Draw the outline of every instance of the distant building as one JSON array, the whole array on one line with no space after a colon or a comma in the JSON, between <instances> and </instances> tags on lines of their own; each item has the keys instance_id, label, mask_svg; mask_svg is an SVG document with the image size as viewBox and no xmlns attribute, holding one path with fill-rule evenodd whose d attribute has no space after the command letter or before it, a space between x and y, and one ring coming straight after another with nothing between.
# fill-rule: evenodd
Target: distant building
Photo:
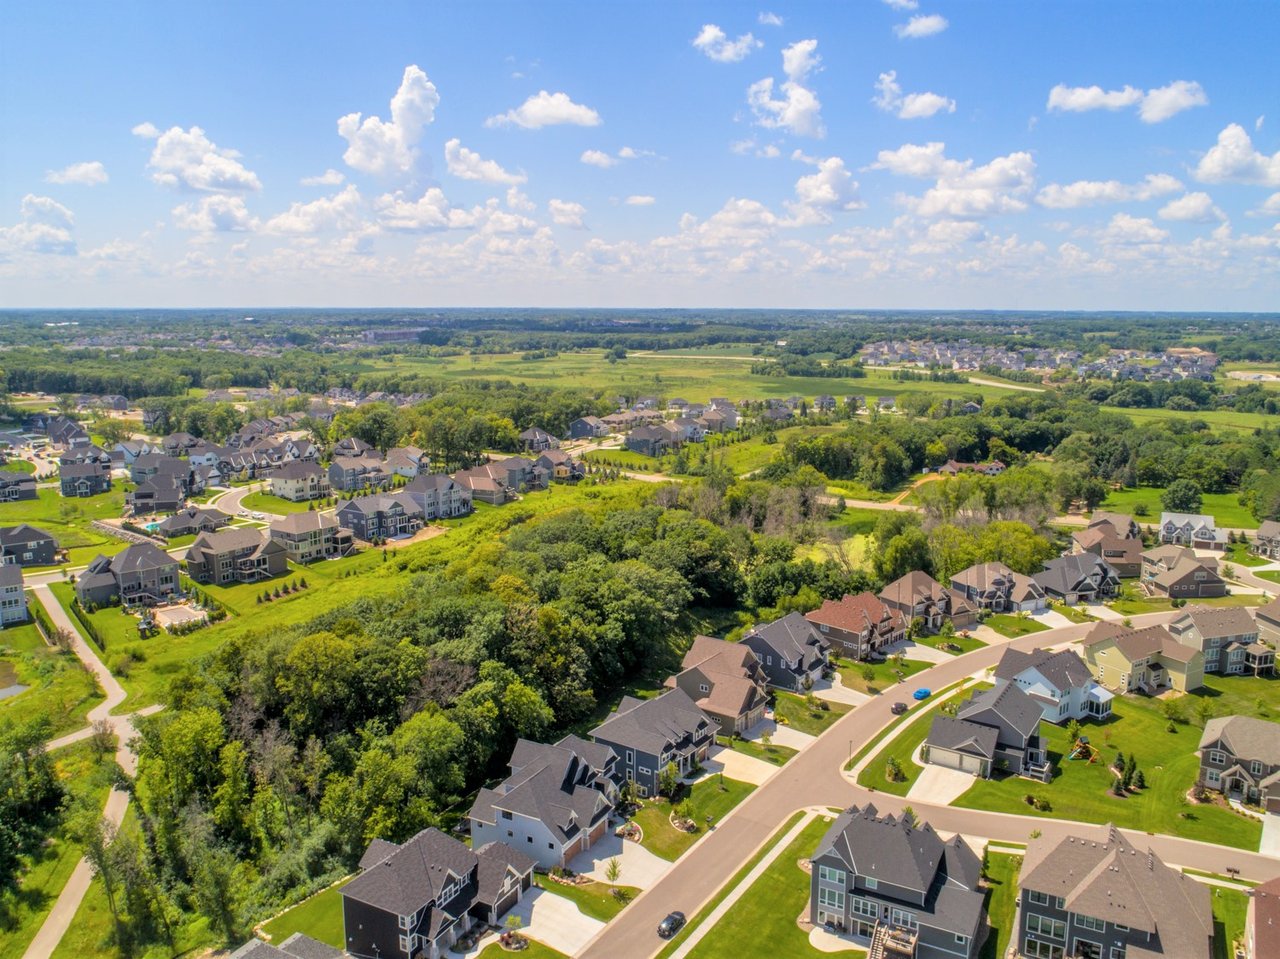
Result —
<instances>
[{"instance_id":1,"label":"distant building","mask_svg":"<svg viewBox=\"0 0 1280 959\"><path fill-rule=\"evenodd\" d=\"M0 628L23 623L29 619L22 571L18 566L11 564L0 566Z\"/></svg>"}]
</instances>

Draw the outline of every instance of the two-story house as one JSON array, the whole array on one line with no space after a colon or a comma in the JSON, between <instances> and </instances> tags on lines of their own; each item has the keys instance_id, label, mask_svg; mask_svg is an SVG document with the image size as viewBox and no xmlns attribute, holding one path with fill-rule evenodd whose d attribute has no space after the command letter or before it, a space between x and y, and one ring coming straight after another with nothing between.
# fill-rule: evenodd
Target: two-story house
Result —
<instances>
[{"instance_id":1,"label":"two-story house","mask_svg":"<svg viewBox=\"0 0 1280 959\"><path fill-rule=\"evenodd\" d=\"M457 483L452 477L441 474L420 474L406 485L401 492L412 497L422 511L424 519L449 518L466 515L472 511L473 501L471 491Z\"/></svg>"},{"instance_id":2,"label":"two-story house","mask_svg":"<svg viewBox=\"0 0 1280 959\"><path fill-rule=\"evenodd\" d=\"M1090 672L1103 685L1114 692L1127 693L1139 691L1153 693L1168 689L1186 692L1203 687L1204 655L1197 650L1182 644L1163 626L1152 626L1136 629L1111 620L1096 623L1081 643Z\"/></svg>"},{"instance_id":3,"label":"two-story house","mask_svg":"<svg viewBox=\"0 0 1280 959\"><path fill-rule=\"evenodd\" d=\"M1103 559L1122 578L1137 578L1141 573L1143 544L1140 538L1118 535L1110 522L1094 523L1087 529L1072 534L1072 552L1077 553L1090 553Z\"/></svg>"},{"instance_id":4,"label":"two-story house","mask_svg":"<svg viewBox=\"0 0 1280 959\"><path fill-rule=\"evenodd\" d=\"M977 624L977 610L961 592L945 588L929 575L921 571L912 571L886 586L879 595L886 605L902 614L909 625L918 618L927 632L937 632L946 620L959 630Z\"/></svg>"},{"instance_id":5,"label":"two-story house","mask_svg":"<svg viewBox=\"0 0 1280 959\"><path fill-rule=\"evenodd\" d=\"M525 853L544 869L567 865L574 857L588 849L607 832L610 815L618 798L616 765L618 757L610 747L568 735L552 746L521 739L516 743L509 763L510 775L493 789L481 788L469 812L473 846L500 841Z\"/></svg>"},{"instance_id":6,"label":"two-story house","mask_svg":"<svg viewBox=\"0 0 1280 959\"><path fill-rule=\"evenodd\" d=\"M837 817L812 855L810 913L812 925L870 940L870 954L911 959L974 959L987 934L984 894L980 887L982 866L980 858L959 835L946 842L927 824L880 814L874 805L851 807Z\"/></svg>"},{"instance_id":7,"label":"two-story house","mask_svg":"<svg viewBox=\"0 0 1280 959\"><path fill-rule=\"evenodd\" d=\"M825 639L842 655L858 660L866 660L879 655L884 648L905 639L908 625L901 612L888 606L873 593L864 592L856 595L845 594L840 600L825 600L820 608L805 614L805 619L816 626Z\"/></svg>"},{"instance_id":8,"label":"two-story house","mask_svg":"<svg viewBox=\"0 0 1280 959\"><path fill-rule=\"evenodd\" d=\"M1280 645L1280 598L1277 598L1255 609L1254 614L1260 640L1274 647Z\"/></svg>"},{"instance_id":9,"label":"two-story house","mask_svg":"<svg viewBox=\"0 0 1280 959\"><path fill-rule=\"evenodd\" d=\"M1044 562L1044 570L1032 577L1047 596L1069 605L1099 601L1115 596L1120 589L1120 579L1116 572L1104 559L1091 553L1080 553L1058 557Z\"/></svg>"},{"instance_id":10,"label":"two-story house","mask_svg":"<svg viewBox=\"0 0 1280 959\"><path fill-rule=\"evenodd\" d=\"M1280 813L1280 724L1247 716L1235 715L1211 718L1206 724L1199 745L1200 767L1199 784L1229 796L1262 806L1272 813Z\"/></svg>"},{"instance_id":11,"label":"two-story house","mask_svg":"<svg viewBox=\"0 0 1280 959\"><path fill-rule=\"evenodd\" d=\"M673 449L674 441L671 433L659 426L640 426L630 430L625 439L625 445L628 450L644 455L658 458Z\"/></svg>"},{"instance_id":12,"label":"two-story house","mask_svg":"<svg viewBox=\"0 0 1280 959\"><path fill-rule=\"evenodd\" d=\"M560 449L550 449L541 453L534 462L536 468L546 473L551 480L558 482L576 482L585 476L584 466L567 452Z\"/></svg>"},{"instance_id":13,"label":"two-story house","mask_svg":"<svg viewBox=\"0 0 1280 959\"><path fill-rule=\"evenodd\" d=\"M1168 512L1162 512L1158 532L1160 543L1179 545L1197 549L1225 550L1227 545L1227 534L1217 528L1215 520L1209 515Z\"/></svg>"},{"instance_id":14,"label":"two-story house","mask_svg":"<svg viewBox=\"0 0 1280 959\"><path fill-rule=\"evenodd\" d=\"M1053 651L1037 648L1027 652L1008 647L997 664L994 675L997 684L1010 683L1016 685L1042 706L1042 719L1058 724L1076 720L1105 720L1111 713L1114 696L1094 679L1086 663L1072 650Z\"/></svg>"},{"instance_id":15,"label":"two-story house","mask_svg":"<svg viewBox=\"0 0 1280 959\"><path fill-rule=\"evenodd\" d=\"M343 503L336 511L337 520L341 526L351 530L355 537L368 542L411 536L424 526L424 516L421 508L410 494L400 492L393 494L374 494L360 497Z\"/></svg>"},{"instance_id":16,"label":"two-story house","mask_svg":"<svg viewBox=\"0 0 1280 959\"><path fill-rule=\"evenodd\" d=\"M1107 825L1088 835L1073 835L1055 840L1037 834L1028 843L1019 879L1018 926L1015 945L1020 956L1035 959L1211 959L1214 926L1209 887L1164 864L1149 848L1144 852L1134 847L1114 826Z\"/></svg>"},{"instance_id":17,"label":"two-story house","mask_svg":"<svg viewBox=\"0 0 1280 959\"><path fill-rule=\"evenodd\" d=\"M997 771L1047 781L1051 773L1046 753L1039 736L1039 724L1044 708L1017 684L1007 682L975 694L959 708L955 716L938 715L933 718L923 754L928 763L988 777Z\"/></svg>"},{"instance_id":18,"label":"two-story house","mask_svg":"<svg viewBox=\"0 0 1280 959\"><path fill-rule=\"evenodd\" d=\"M344 941L347 954L355 959L442 959L456 940L478 924L497 925L503 915L519 902L531 885L535 862L522 852L502 843L488 843L474 851L436 828L428 828L401 845L375 838L360 861L360 873L339 891L343 902Z\"/></svg>"},{"instance_id":19,"label":"two-story house","mask_svg":"<svg viewBox=\"0 0 1280 959\"><path fill-rule=\"evenodd\" d=\"M771 623L753 626L740 638L740 643L752 651L763 668L769 685L780 689L799 692L811 687L829 667L828 657L830 645L819 629L798 612L793 612Z\"/></svg>"},{"instance_id":20,"label":"two-story house","mask_svg":"<svg viewBox=\"0 0 1280 959\"><path fill-rule=\"evenodd\" d=\"M28 524L20 524L12 527L0 527L0 563L21 567L53 565L57 560L58 546L52 534Z\"/></svg>"},{"instance_id":21,"label":"two-story house","mask_svg":"<svg viewBox=\"0 0 1280 959\"><path fill-rule=\"evenodd\" d=\"M1280 954L1280 876L1253 888L1246 910L1244 937L1244 959L1276 959Z\"/></svg>"},{"instance_id":22,"label":"two-story house","mask_svg":"<svg viewBox=\"0 0 1280 959\"><path fill-rule=\"evenodd\" d=\"M286 550L283 545L258 529L249 527L236 527L200 534L186 552L187 570L192 579L200 583L222 585L239 582L252 583L282 575L288 571Z\"/></svg>"},{"instance_id":23,"label":"two-story house","mask_svg":"<svg viewBox=\"0 0 1280 959\"><path fill-rule=\"evenodd\" d=\"M532 427L521 432L518 436L522 449L529 453L538 453L550 449L555 449L559 447L560 441L550 433L538 427Z\"/></svg>"},{"instance_id":24,"label":"two-story house","mask_svg":"<svg viewBox=\"0 0 1280 959\"><path fill-rule=\"evenodd\" d=\"M1046 610L1046 597L1042 588L1032 577L1015 572L1003 563L989 562L974 565L953 575L951 579L951 589L960 593L973 605L980 609L994 612L1019 611L1038 613Z\"/></svg>"},{"instance_id":25,"label":"two-story house","mask_svg":"<svg viewBox=\"0 0 1280 959\"><path fill-rule=\"evenodd\" d=\"M269 527L271 539L283 547L288 561L296 564L303 565L325 559L346 555L354 550L354 541L351 531L341 527L335 515L314 511L308 511L287 515L271 522Z\"/></svg>"},{"instance_id":26,"label":"two-story house","mask_svg":"<svg viewBox=\"0 0 1280 959\"><path fill-rule=\"evenodd\" d=\"M1149 593L1176 599L1192 599L1218 597L1227 595L1227 585L1220 575L1216 558L1199 556L1190 548L1167 544L1142 552L1142 584Z\"/></svg>"},{"instance_id":27,"label":"two-story house","mask_svg":"<svg viewBox=\"0 0 1280 959\"><path fill-rule=\"evenodd\" d=\"M655 796L658 792L660 774L670 764L674 764L679 774L683 777L707 759L718 725L683 690L675 688L647 701L625 696L616 710L589 733L593 741L610 747L618 756L616 772L619 783L631 781L640 796Z\"/></svg>"},{"instance_id":28,"label":"two-story house","mask_svg":"<svg viewBox=\"0 0 1280 959\"><path fill-rule=\"evenodd\" d=\"M1205 673L1244 674L1261 675L1274 667L1275 650L1259 642L1259 633L1256 621L1244 607L1228 607L1188 606L1167 627L1171 635L1181 643L1204 654Z\"/></svg>"},{"instance_id":29,"label":"two-story house","mask_svg":"<svg viewBox=\"0 0 1280 959\"><path fill-rule=\"evenodd\" d=\"M665 687L681 689L708 715L719 724L719 734L726 736L745 733L763 719L767 698L767 677L755 653L743 645L705 636L697 636L683 658L681 672L667 678Z\"/></svg>"},{"instance_id":30,"label":"two-story house","mask_svg":"<svg viewBox=\"0 0 1280 959\"><path fill-rule=\"evenodd\" d=\"M85 607L110 605L119 602L126 606L143 605L155 605L169 600L179 593L179 572L178 561L152 543L134 543L112 557L97 556L79 576L74 587L77 598Z\"/></svg>"},{"instance_id":31,"label":"two-story house","mask_svg":"<svg viewBox=\"0 0 1280 959\"><path fill-rule=\"evenodd\" d=\"M1280 522L1273 520L1263 520L1259 526L1253 540L1249 545L1249 550L1256 555L1270 559L1280 559Z\"/></svg>"},{"instance_id":32,"label":"two-story house","mask_svg":"<svg viewBox=\"0 0 1280 959\"><path fill-rule=\"evenodd\" d=\"M0 470L0 502L9 502L23 500L33 500L37 498L37 488L35 476L28 473Z\"/></svg>"},{"instance_id":33,"label":"two-story house","mask_svg":"<svg viewBox=\"0 0 1280 959\"><path fill-rule=\"evenodd\" d=\"M126 503L134 516L163 513L173 513L182 509L186 502L186 491L182 482L176 477L170 474L158 474L143 480L130 492L126 494Z\"/></svg>"},{"instance_id":34,"label":"two-story house","mask_svg":"<svg viewBox=\"0 0 1280 959\"><path fill-rule=\"evenodd\" d=\"M111 491L112 484L110 472L103 470L98 463L75 463L60 467L59 474L60 492L63 497L87 497Z\"/></svg>"},{"instance_id":35,"label":"two-story house","mask_svg":"<svg viewBox=\"0 0 1280 959\"><path fill-rule=\"evenodd\" d=\"M328 469L328 481L331 489L348 492L364 489L385 489L392 485L392 474L387 470L384 459L376 454L366 454L359 456L333 456Z\"/></svg>"},{"instance_id":36,"label":"two-story house","mask_svg":"<svg viewBox=\"0 0 1280 959\"><path fill-rule=\"evenodd\" d=\"M587 415L574 420L570 423L569 432L570 437L574 439L595 438L606 436L609 432L609 426L598 417L593 415Z\"/></svg>"},{"instance_id":37,"label":"two-story house","mask_svg":"<svg viewBox=\"0 0 1280 959\"><path fill-rule=\"evenodd\" d=\"M13 563L0 566L0 628L25 623L28 619L28 615L22 569Z\"/></svg>"},{"instance_id":38,"label":"two-story house","mask_svg":"<svg viewBox=\"0 0 1280 959\"><path fill-rule=\"evenodd\" d=\"M269 479L271 493L276 496L294 502L308 501L328 497L331 492L330 480L325 471L317 463L301 460L295 460L283 464L272 472Z\"/></svg>"}]
</instances>

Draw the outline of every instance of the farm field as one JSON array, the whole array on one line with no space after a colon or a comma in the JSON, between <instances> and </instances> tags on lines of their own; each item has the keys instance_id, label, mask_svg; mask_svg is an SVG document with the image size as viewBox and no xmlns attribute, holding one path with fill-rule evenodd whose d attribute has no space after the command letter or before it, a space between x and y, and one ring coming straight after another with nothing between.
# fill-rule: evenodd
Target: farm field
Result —
<instances>
[{"instance_id":1,"label":"farm field","mask_svg":"<svg viewBox=\"0 0 1280 959\"><path fill-rule=\"evenodd\" d=\"M1141 526L1158 525L1162 510L1161 499L1163 488L1152 487L1139 487L1111 492L1101 505L1100 509L1134 516ZM1241 506L1235 493L1204 494L1200 512L1212 516L1220 526L1241 529L1257 529L1258 522L1247 508ZM1140 511L1145 506L1145 515Z\"/></svg>"},{"instance_id":2,"label":"farm field","mask_svg":"<svg viewBox=\"0 0 1280 959\"><path fill-rule=\"evenodd\" d=\"M1240 432L1251 432L1256 429L1266 427L1272 418L1263 413L1247 413L1230 410L1176 411L1161 409L1127 408L1103 406L1102 411L1123 415L1140 425L1144 422L1160 422L1168 420L1201 421L1216 429L1228 429Z\"/></svg>"}]
</instances>

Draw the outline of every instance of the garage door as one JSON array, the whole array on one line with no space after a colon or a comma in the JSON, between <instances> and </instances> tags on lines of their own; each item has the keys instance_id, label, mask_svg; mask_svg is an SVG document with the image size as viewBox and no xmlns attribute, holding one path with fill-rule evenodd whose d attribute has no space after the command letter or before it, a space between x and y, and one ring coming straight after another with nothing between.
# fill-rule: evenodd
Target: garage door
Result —
<instances>
[{"instance_id":1,"label":"garage door","mask_svg":"<svg viewBox=\"0 0 1280 959\"><path fill-rule=\"evenodd\" d=\"M934 764L953 769L977 774L980 768L980 759L949 750L934 747L930 747L929 754L929 761Z\"/></svg>"}]
</instances>

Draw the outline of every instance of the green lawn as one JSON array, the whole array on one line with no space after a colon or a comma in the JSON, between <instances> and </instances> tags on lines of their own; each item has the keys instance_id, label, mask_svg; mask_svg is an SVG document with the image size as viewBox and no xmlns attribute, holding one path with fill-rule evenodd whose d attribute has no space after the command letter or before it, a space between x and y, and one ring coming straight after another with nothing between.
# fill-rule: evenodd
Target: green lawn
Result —
<instances>
[{"instance_id":1,"label":"green lawn","mask_svg":"<svg viewBox=\"0 0 1280 959\"><path fill-rule=\"evenodd\" d=\"M1084 723L1084 732L1101 753L1100 761L1064 760L1068 747L1065 729L1042 721L1041 735L1056 770L1052 782L1040 785L1017 777L978 781L953 804L961 807L1100 823L1113 822L1120 826L1249 849L1257 849L1262 824L1213 805L1189 806L1184 797L1198 776L1199 762L1196 752L1201 729L1196 725L1176 724L1174 733L1166 732L1167 721L1153 700L1128 696L1115 698L1112 719L1103 724ZM1110 792L1114 778L1109 767L1117 752L1135 756L1146 780L1146 788L1121 799ZM1048 799L1052 807L1049 811L1036 811L1023 800L1029 794Z\"/></svg>"},{"instance_id":2,"label":"green lawn","mask_svg":"<svg viewBox=\"0 0 1280 959\"><path fill-rule=\"evenodd\" d=\"M1224 555L1224 562L1247 567L1255 567L1265 565L1273 561L1263 557L1257 556L1249 551L1251 545L1247 543L1235 543L1229 545Z\"/></svg>"},{"instance_id":3,"label":"green lawn","mask_svg":"<svg viewBox=\"0 0 1280 959\"><path fill-rule=\"evenodd\" d=\"M768 747L757 741L717 737L720 745L745 755L779 766L783 765L797 754L799 750L771 743Z\"/></svg>"},{"instance_id":4,"label":"green lawn","mask_svg":"<svg viewBox=\"0 0 1280 959\"><path fill-rule=\"evenodd\" d=\"M979 639L958 633L949 637L938 634L917 636L913 641L918 645L931 647L958 655L970 652L984 647L988 645ZM959 647L959 651L947 648L949 644Z\"/></svg>"},{"instance_id":5,"label":"green lawn","mask_svg":"<svg viewBox=\"0 0 1280 959\"><path fill-rule=\"evenodd\" d=\"M907 696L913 690L905 681L915 674L931 667L932 663L907 659L899 665L892 660L876 663L847 662L842 660L838 669L842 685L853 690L873 694L893 690ZM900 683L899 673L903 679ZM895 690L900 684L902 688Z\"/></svg>"},{"instance_id":6,"label":"green lawn","mask_svg":"<svg viewBox=\"0 0 1280 959\"><path fill-rule=\"evenodd\" d=\"M308 511L309 507L314 509L314 504L309 502L293 502L264 491L247 494L241 501L241 508L253 512L257 511L267 513L288 514Z\"/></svg>"},{"instance_id":7,"label":"green lawn","mask_svg":"<svg viewBox=\"0 0 1280 959\"><path fill-rule=\"evenodd\" d=\"M1124 616L1133 616L1147 613L1168 611L1174 608L1170 599L1156 596L1152 597L1145 596L1132 581L1123 583L1120 595L1106 604L1111 608ZM1242 593L1218 597L1194 600L1194 604L1210 606L1234 606L1249 607L1261 605L1265 600L1260 593ZM1275 574L1264 572L1257 575L1264 577Z\"/></svg>"},{"instance_id":8,"label":"green lawn","mask_svg":"<svg viewBox=\"0 0 1280 959\"><path fill-rule=\"evenodd\" d=\"M691 959L788 959L815 956L806 932L800 929L795 920L807 909L810 896L810 875L799 867L799 862L810 857L830 825L831 818L818 816L809 822L690 952Z\"/></svg>"},{"instance_id":9,"label":"green lawn","mask_svg":"<svg viewBox=\"0 0 1280 959\"><path fill-rule=\"evenodd\" d=\"M1158 525L1162 510L1161 497L1164 488L1152 487L1138 487L1112 491L1100 506L1103 510L1122 513L1135 517L1141 526ZM1247 508L1240 505L1238 496L1234 493L1207 494L1203 495L1200 512L1212 516L1220 526L1251 530L1258 528L1258 521Z\"/></svg>"},{"instance_id":10,"label":"green lawn","mask_svg":"<svg viewBox=\"0 0 1280 959\"><path fill-rule=\"evenodd\" d=\"M1029 617L1021 617L1011 614L1000 613L989 616L983 623L1007 638L1016 638L1033 633L1048 630L1048 626Z\"/></svg>"},{"instance_id":11,"label":"green lawn","mask_svg":"<svg viewBox=\"0 0 1280 959\"><path fill-rule=\"evenodd\" d=\"M859 773L858 780L859 785L901 796L905 796L921 770L912 758L927 736L934 717L940 714L940 705L913 718ZM941 699L942 703L959 702L978 689L991 685L983 683L964 690L958 690ZM902 778L896 781L890 781L885 777L889 758L897 759Z\"/></svg>"},{"instance_id":12,"label":"green lawn","mask_svg":"<svg viewBox=\"0 0 1280 959\"><path fill-rule=\"evenodd\" d=\"M978 959L1003 959L1011 938L1018 895L1018 875L1022 862L1022 856L1000 853L990 853L987 860L986 885L989 893L986 904L988 915L989 932Z\"/></svg>"},{"instance_id":13,"label":"green lawn","mask_svg":"<svg viewBox=\"0 0 1280 959\"><path fill-rule=\"evenodd\" d=\"M0 527L28 523L49 532L60 546L68 550L71 565L86 565L100 552L110 554L120 551L128 544L91 528L90 524L94 519L117 518L122 514L126 485L117 483L111 492L92 497L64 499L56 489L40 489L35 500L0 503Z\"/></svg>"},{"instance_id":14,"label":"green lawn","mask_svg":"<svg viewBox=\"0 0 1280 959\"><path fill-rule=\"evenodd\" d=\"M1213 959L1230 959L1236 954L1230 945L1243 938L1249 897L1242 891L1219 887L1210 887L1211 903L1214 921Z\"/></svg>"},{"instance_id":15,"label":"green lawn","mask_svg":"<svg viewBox=\"0 0 1280 959\"><path fill-rule=\"evenodd\" d=\"M641 890L621 883L615 887L601 882L590 882L585 884L569 885L555 882L544 876L538 875L535 879L535 884L549 893L571 900L584 915L606 922L615 917ZM615 888L621 890L626 896L625 900L620 900L612 894ZM618 878L625 879L625 866L624 873Z\"/></svg>"},{"instance_id":16,"label":"green lawn","mask_svg":"<svg viewBox=\"0 0 1280 959\"><path fill-rule=\"evenodd\" d=\"M42 716L50 721L50 736L55 737L86 726L86 713L103 700L102 694L93 678L72 653L60 651L46 644L33 624L9 627L0 633L0 688L16 682L31 687L24 692L0 701L0 722L12 719Z\"/></svg>"},{"instance_id":17,"label":"green lawn","mask_svg":"<svg viewBox=\"0 0 1280 959\"><path fill-rule=\"evenodd\" d=\"M262 930L273 944L278 944L292 934L299 932L337 948L342 948L344 943L342 899L339 891L344 882L330 887L296 905L263 925Z\"/></svg>"},{"instance_id":18,"label":"green lawn","mask_svg":"<svg viewBox=\"0 0 1280 959\"><path fill-rule=\"evenodd\" d=\"M1203 688L1188 698L1193 702L1200 699L1208 700L1212 704L1213 715L1244 715L1273 720L1280 719L1280 677L1229 676L1206 674Z\"/></svg>"},{"instance_id":19,"label":"green lawn","mask_svg":"<svg viewBox=\"0 0 1280 959\"><path fill-rule=\"evenodd\" d=\"M643 830L642 845L650 851L665 859L674 861L701 837L706 828L706 816L713 816L713 827L754 790L752 785L716 775L707 777L682 794L680 799L688 798L692 806L690 817L698 827L691 834L676 829L670 824L671 804L663 799L648 799L633 818Z\"/></svg>"},{"instance_id":20,"label":"green lawn","mask_svg":"<svg viewBox=\"0 0 1280 959\"><path fill-rule=\"evenodd\" d=\"M505 957L517 956L523 959L569 959L566 956L536 941L530 939L526 948L518 952L513 953L503 949L500 943L495 942L488 946L479 954L478 959L505 959Z\"/></svg>"},{"instance_id":21,"label":"green lawn","mask_svg":"<svg viewBox=\"0 0 1280 959\"><path fill-rule=\"evenodd\" d=\"M1091 614L1085 609L1079 606L1071 606L1061 603L1055 603L1050 607L1053 611L1058 613L1073 623L1081 624L1096 621L1097 618Z\"/></svg>"},{"instance_id":22,"label":"green lawn","mask_svg":"<svg viewBox=\"0 0 1280 959\"><path fill-rule=\"evenodd\" d=\"M819 735L832 725L851 708L849 705L814 699L816 706L811 706L806 702L806 698L793 693L778 691L775 695L774 710L777 721L780 725L786 725L800 732L815 736Z\"/></svg>"},{"instance_id":23,"label":"green lawn","mask_svg":"<svg viewBox=\"0 0 1280 959\"><path fill-rule=\"evenodd\" d=\"M86 611L85 615L98 632L105 644L103 651L112 657L126 645L143 643L149 646L164 638L158 635L151 640L140 640L138 629L139 617L121 607L105 607L93 612ZM75 596L74 587L67 583L52 583L50 589L76 626L84 632L78 619L70 608Z\"/></svg>"},{"instance_id":24,"label":"green lawn","mask_svg":"<svg viewBox=\"0 0 1280 959\"><path fill-rule=\"evenodd\" d=\"M0 470L12 473L26 474L30 475L35 473L36 467L34 463L25 459L9 459L0 464Z\"/></svg>"}]
</instances>

